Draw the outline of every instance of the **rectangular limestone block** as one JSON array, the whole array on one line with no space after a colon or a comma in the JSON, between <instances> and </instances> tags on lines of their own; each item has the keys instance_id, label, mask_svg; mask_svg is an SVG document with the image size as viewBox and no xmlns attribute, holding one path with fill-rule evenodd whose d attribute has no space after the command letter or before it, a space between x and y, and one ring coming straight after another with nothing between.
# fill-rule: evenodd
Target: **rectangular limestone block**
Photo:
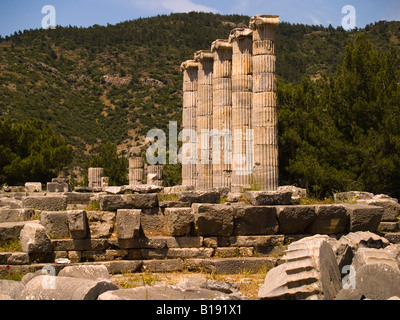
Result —
<instances>
[{"instance_id":1,"label":"rectangular limestone block","mask_svg":"<svg viewBox=\"0 0 400 320\"><path fill-rule=\"evenodd\" d=\"M42 184L39 182L29 182L25 183L25 188L27 192L41 192L42 190Z\"/></svg>"},{"instance_id":2,"label":"rectangular limestone block","mask_svg":"<svg viewBox=\"0 0 400 320\"><path fill-rule=\"evenodd\" d=\"M27 197L23 197L22 202L23 200L23 205L25 208L38 209L36 210L58 211L65 210L67 207L67 197L65 196L29 196Z\"/></svg>"},{"instance_id":3,"label":"rectangular limestone block","mask_svg":"<svg viewBox=\"0 0 400 320\"><path fill-rule=\"evenodd\" d=\"M68 215L67 211L43 211L41 214L41 223L45 228L46 232L51 239L61 239L70 238Z\"/></svg>"},{"instance_id":4,"label":"rectangular limestone block","mask_svg":"<svg viewBox=\"0 0 400 320\"><path fill-rule=\"evenodd\" d=\"M3 222L19 222L31 219L32 217L35 213L33 209L10 209L0 208L0 223Z\"/></svg>"},{"instance_id":5,"label":"rectangular limestone block","mask_svg":"<svg viewBox=\"0 0 400 320\"><path fill-rule=\"evenodd\" d=\"M350 217L350 232L365 231L376 232L377 229L381 221L383 214L384 209L380 207L358 204L353 205L344 205L347 210Z\"/></svg>"},{"instance_id":6,"label":"rectangular limestone block","mask_svg":"<svg viewBox=\"0 0 400 320\"><path fill-rule=\"evenodd\" d=\"M279 228L276 210L276 208L272 206L257 206L240 205L236 206L233 206L234 210L234 228L233 235L273 235L277 233Z\"/></svg>"},{"instance_id":7,"label":"rectangular limestone block","mask_svg":"<svg viewBox=\"0 0 400 320\"><path fill-rule=\"evenodd\" d=\"M141 224L141 210L137 209L132 210L122 209L117 211L116 222L117 235L118 239L131 239L139 237L140 228Z\"/></svg>"},{"instance_id":8,"label":"rectangular limestone block","mask_svg":"<svg viewBox=\"0 0 400 320\"><path fill-rule=\"evenodd\" d=\"M194 216L191 208L166 208L164 214L165 214L168 228L168 230L171 236L189 236L193 228Z\"/></svg>"}]
</instances>

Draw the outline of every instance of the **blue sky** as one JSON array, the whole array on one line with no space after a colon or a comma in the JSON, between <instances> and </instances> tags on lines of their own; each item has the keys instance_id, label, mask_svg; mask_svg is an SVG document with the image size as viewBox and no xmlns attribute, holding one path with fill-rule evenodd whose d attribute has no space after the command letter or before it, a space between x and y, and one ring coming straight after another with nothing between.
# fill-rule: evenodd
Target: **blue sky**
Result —
<instances>
[{"instance_id":1,"label":"blue sky","mask_svg":"<svg viewBox=\"0 0 400 320\"><path fill-rule=\"evenodd\" d=\"M356 27L363 28L367 24L382 20L400 20L400 0L305 0L299 1L289 0L175 0L12 0L0 1L0 36L9 35L19 30L41 28L43 18L42 7L46 5L53 5L56 10L56 24L66 26L70 25L87 27L96 24L103 25L112 24L141 17L148 17L160 14L168 14L174 12L185 12L196 11L213 12L223 14L230 14L234 13L252 16L258 14L275 14L280 15L282 21L293 23L315 24L327 26L331 23L334 27L341 26L343 17L342 8L346 5L352 5L356 10Z\"/></svg>"}]
</instances>

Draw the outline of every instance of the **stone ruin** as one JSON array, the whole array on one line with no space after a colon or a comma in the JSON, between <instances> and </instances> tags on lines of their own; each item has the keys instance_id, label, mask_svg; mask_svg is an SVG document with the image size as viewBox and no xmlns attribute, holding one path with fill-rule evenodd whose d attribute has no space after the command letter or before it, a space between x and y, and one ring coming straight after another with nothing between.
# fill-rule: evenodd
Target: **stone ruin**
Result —
<instances>
[{"instance_id":1,"label":"stone ruin","mask_svg":"<svg viewBox=\"0 0 400 320\"><path fill-rule=\"evenodd\" d=\"M258 294L259 299L356 300L367 299L399 299L400 295L400 237L398 217L400 206L397 200L383 195L355 192L337 194L335 198L348 202L323 205L299 205L299 199L306 196L306 191L292 186L278 187L274 30L279 22L278 16L257 16L251 19L250 28L235 28L228 39L215 41L210 51L197 51L194 59L184 63L184 101L183 116L184 126L197 133L212 127L219 130L254 129L254 137L244 134L239 138L241 152L248 152L254 160L251 166L224 162L225 152L220 152L221 162L198 164L194 161L183 165L183 185L169 188L162 187L162 166L146 166L140 157L129 160L129 186L109 187L102 168L91 168L89 172L89 187L75 187L73 192L65 179L54 179L43 192L41 184L27 183L24 188L5 187L0 194L0 244L19 243L20 249L0 253L0 277L6 277L10 272L24 274L22 281L0 280L0 299L41 300L93 300L246 299L235 284L213 281L197 276L174 286L160 285L123 290L110 280L110 275L126 273L149 272L160 273L185 271L218 274L254 273L270 269ZM205 148L202 144L190 145L194 140L190 140L189 149ZM255 186L262 191L244 191ZM233 149L239 144L232 140Z\"/></svg>"},{"instance_id":2,"label":"stone ruin","mask_svg":"<svg viewBox=\"0 0 400 320\"><path fill-rule=\"evenodd\" d=\"M0 197L0 243L19 242L22 251L0 252L0 275L6 276L9 271L28 275L23 282L0 280L1 293L15 299L104 299L108 300L139 299L170 299L160 294L167 291L169 296L178 299L201 299L205 296L196 296L192 291L200 291L215 299L246 299L237 289L226 293L217 291L211 296L204 281L194 290L194 283L183 283L176 287L155 286L151 289L121 289L108 280L88 279L79 281L65 279L66 268L102 268L108 274L147 272L159 273L184 271L220 274L254 273L271 269L259 294L259 299L305 299L362 298L379 299L400 295L391 289L390 296L370 289L369 284L357 288L362 291L341 290L341 272L347 265L363 271L363 279L367 279L379 268L387 269L391 278L400 274L396 267L399 261L400 243L399 223L397 219L400 207L396 199L368 194L369 198L358 199L356 204L297 205L298 194L293 187L281 188L280 192L258 191L246 191L240 200L226 189L196 190L179 186L168 188L144 184L117 187L103 187L101 192L66 192L58 193L36 192L3 192ZM59 291L43 290L43 270L54 270ZM90 277L90 270L79 277ZM18 294L9 290L19 287ZM71 288L83 288L81 293Z\"/></svg>"},{"instance_id":3,"label":"stone ruin","mask_svg":"<svg viewBox=\"0 0 400 320\"><path fill-rule=\"evenodd\" d=\"M250 20L250 28L234 28L228 39L218 40L212 43L211 50L202 50L194 53L194 59L184 62L181 66L183 73L183 127L191 132L188 135L186 160L183 164L182 172L183 186L193 186L197 189L228 188L234 192L240 192L246 189L253 189L273 191L278 189L278 146L276 82L275 30L279 23L279 17L271 15L257 15ZM218 151L213 150L216 144ZM245 153L246 160L242 161Z\"/></svg>"}]
</instances>

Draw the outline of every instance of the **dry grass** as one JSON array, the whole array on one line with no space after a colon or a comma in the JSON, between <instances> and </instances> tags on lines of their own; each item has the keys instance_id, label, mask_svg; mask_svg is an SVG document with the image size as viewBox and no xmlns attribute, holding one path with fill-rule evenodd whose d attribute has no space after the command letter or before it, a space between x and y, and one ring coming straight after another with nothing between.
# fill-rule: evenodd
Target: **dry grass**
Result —
<instances>
[{"instance_id":1,"label":"dry grass","mask_svg":"<svg viewBox=\"0 0 400 320\"><path fill-rule=\"evenodd\" d=\"M241 292L251 300L256 300L259 289L264 282L265 277L268 270L263 270L256 274L251 274L245 271L239 274L227 275L222 275L213 273L197 272L185 272L163 273L153 273L149 272L141 273L131 273L120 275L116 275L112 276L113 282L125 289L146 286L152 286L158 283L164 283L168 285L174 285L184 281L189 278L196 275L201 275L210 280L214 280L234 283L238 284Z\"/></svg>"}]
</instances>

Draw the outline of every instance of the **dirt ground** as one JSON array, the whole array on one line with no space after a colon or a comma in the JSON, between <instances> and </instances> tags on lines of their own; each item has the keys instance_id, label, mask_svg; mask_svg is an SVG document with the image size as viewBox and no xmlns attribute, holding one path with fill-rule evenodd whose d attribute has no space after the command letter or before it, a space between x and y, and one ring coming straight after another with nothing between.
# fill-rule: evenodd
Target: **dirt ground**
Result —
<instances>
[{"instance_id":1,"label":"dirt ground","mask_svg":"<svg viewBox=\"0 0 400 320\"><path fill-rule=\"evenodd\" d=\"M224 275L216 274L187 272L165 273L156 273L147 272L143 273L136 273L111 276L112 281L124 289L133 288L144 286L152 286L159 283L164 283L168 285L173 285L184 281L188 278L197 275L201 275L208 279L233 283L238 284L241 292L251 300L256 300L259 289L264 282L266 274L265 272L254 274L245 273L230 275Z\"/></svg>"}]
</instances>

